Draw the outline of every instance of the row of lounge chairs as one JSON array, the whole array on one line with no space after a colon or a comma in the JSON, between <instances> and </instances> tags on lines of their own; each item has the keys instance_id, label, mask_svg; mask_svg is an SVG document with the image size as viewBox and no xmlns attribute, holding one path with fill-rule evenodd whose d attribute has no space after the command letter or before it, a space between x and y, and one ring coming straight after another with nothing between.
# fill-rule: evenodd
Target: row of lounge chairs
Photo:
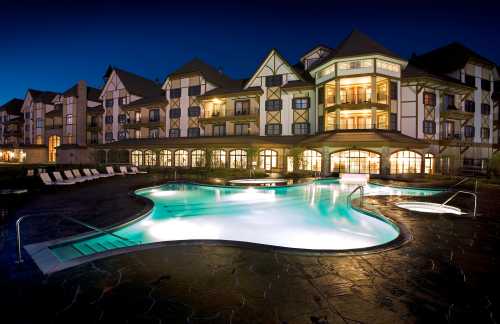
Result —
<instances>
[{"instance_id":1,"label":"row of lounge chairs","mask_svg":"<svg viewBox=\"0 0 500 324\"><path fill-rule=\"evenodd\" d=\"M70 185L82 182L89 181L101 178L105 178L114 176L119 175L127 175L143 173L147 173L148 172L139 171L137 167L131 167L129 171L126 166L120 166L119 172L115 172L113 166L106 166L106 173L101 173L96 169L91 169L87 168L83 169L83 176L78 169L67 170L63 171L64 179L60 171L56 171L52 172L53 179L50 177L49 173L45 172L38 173L41 179L45 185Z\"/></svg>"}]
</instances>

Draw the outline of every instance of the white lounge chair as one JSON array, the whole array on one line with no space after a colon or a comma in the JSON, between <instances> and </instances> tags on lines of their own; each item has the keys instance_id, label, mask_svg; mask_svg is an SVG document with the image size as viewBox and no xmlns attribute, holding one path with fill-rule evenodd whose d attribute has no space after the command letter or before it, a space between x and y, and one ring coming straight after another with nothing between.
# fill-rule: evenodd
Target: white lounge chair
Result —
<instances>
[{"instance_id":1,"label":"white lounge chair","mask_svg":"<svg viewBox=\"0 0 500 324\"><path fill-rule=\"evenodd\" d=\"M82 176L79 170L77 169L72 169L72 171L74 175L75 179L76 179L93 180L94 178L92 177Z\"/></svg>"},{"instance_id":2,"label":"white lounge chair","mask_svg":"<svg viewBox=\"0 0 500 324\"><path fill-rule=\"evenodd\" d=\"M137 173L128 171L126 166L120 166L120 168L119 168L121 173L124 174L135 174Z\"/></svg>"},{"instance_id":3,"label":"white lounge chair","mask_svg":"<svg viewBox=\"0 0 500 324\"><path fill-rule=\"evenodd\" d=\"M113 176L111 174L107 174L107 173L102 174L96 169L91 169L91 173L94 175L102 177L109 177Z\"/></svg>"},{"instance_id":4,"label":"white lounge chair","mask_svg":"<svg viewBox=\"0 0 500 324\"><path fill-rule=\"evenodd\" d=\"M41 179L45 185L68 185L72 183L58 183L53 181L50 177L48 173L44 172L40 173L39 174L39 175Z\"/></svg>"},{"instance_id":5,"label":"white lounge chair","mask_svg":"<svg viewBox=\"0 0 500 324\"><path fill-rule=\"evenodd\" d=\"M83 172L85 176L89 178L96 179L101 178L101 176L100 175L96 175L92 174L90 170L88 168L84 168L86 169L83 169Z\"/></svg>"},{"instance_id":6,"label":"white lounge chair","mask_svg":"<svg viewBox=\"0 0 500 324\"><path fill-rule=\"evenodd\" d=\"M124 175L121 173L115 173L114 168L112 166L108 166L107 165L106 170L108 174L113 176L116 175Z\"/></svg>"},{"instance_id":7,"label":"white lounge chair","mask_svg":"<svg viewBox=\"0 0 500 324\"><path fill-rule=\"evenodd\" d=\"M144 171L140 171L136 166L132 166L131 169L133 172L140 174L146 174L149 172Z\"/></svg>"},{"instance_id":8,"label":"white lounge chair","mask_svg":"<svg viewBox=\"0 0 500 324\"><path fill-rule=\"evenodd\" d=\"M59 171L56 171L52 173L54 177L56 180L56 184L61 184L59 185L68 184L75 184L76 182L74 180L64 179Z\"/></svg>"},{"instance_id":9,"label":"white lounge chair","mask_svg":"<svg viewBox=\"0 0 500 324\"><path fill-rule=\"evenodd\" d=\"M86 181L86 179L80 178L75 178L73 174L70 170L65 170L64 173L65 177L70 180L72 180L76 182L82 182Z\"/></svg>"}]
</instances>

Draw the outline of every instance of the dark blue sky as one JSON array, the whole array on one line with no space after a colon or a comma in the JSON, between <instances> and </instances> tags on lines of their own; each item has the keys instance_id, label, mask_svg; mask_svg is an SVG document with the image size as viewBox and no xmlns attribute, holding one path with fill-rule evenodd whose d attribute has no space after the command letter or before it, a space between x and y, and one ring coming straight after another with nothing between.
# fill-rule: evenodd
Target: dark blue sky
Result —
<instances>
[{"instance_id":1,"label":"dark blue sky","mask_svg":"<svg viewBox=\"0 0 500 324\"><path fill-rule=\"evenodd\" d=\"M57 91L66 90L79 79L84 79L94 86L100 87L106 67L111 64L152 79L163 79L168 73L193 57L198 57L224 70L230 77L241 78L251 75L265 54L274 46L293 64L307 50L319 42L334 47L354 28L361 30L403 57L409 57L413 51L420 53L453 41L458 41L500 64L500 5L474 1L462 6L459 1L434 3L423 1L392 1L383 6L382 1L343 1L341 5L333 1L249 1L245 3L208 1L202 4L192 0L158 3L151 1L105 1L101 3L88 0L76 4L71 1L0 1L0 104L14 97L23 98L27 88Z\"/></svg>"}]
</instances>

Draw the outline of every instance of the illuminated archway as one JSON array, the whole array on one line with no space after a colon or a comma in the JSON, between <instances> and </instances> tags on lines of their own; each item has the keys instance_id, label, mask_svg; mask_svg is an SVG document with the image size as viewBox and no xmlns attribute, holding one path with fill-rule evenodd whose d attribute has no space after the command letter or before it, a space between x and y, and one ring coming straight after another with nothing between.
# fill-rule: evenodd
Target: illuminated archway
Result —
<instances>
[{"instance_id":1,"label":"illuminated archway","mask_svg":"<svg viewBox=\"0 0 500 324\"><path fill-rule=\"evenodd\" d=\"M131 163L135 166L142 166L143 164L143 154L142 152L138 150L133 150L131 154Z\"/></svg>"},{"instance_id":2,"label":"illuminated archway","mask_svg":"<svg viewBox=\"0 0 500 324\"><path fill-rule=\"evenodd\" d=\"M305 150L302 155L301 168L302 170L311 171L321 171L322 159L322 155L320 152L313 150Z\"/></svg>"},{"instance_id":3,"label":"illuminated archway","mask_svg":"<svg viewBox=\"0 0 500 324\"><path fill-rule=\"evenodd\" d=\"M176 150L174 154L174 165L177 167L188 167L189 165L188 157L189 155L187 151L185 150Z\"/></svg>"},{"instance_id":4,"label":"illuminated archway","mask_svg":"<svg viewBox=\"0 0 500 324\"><path fill-rule=\"evenodd\" d=\"M422 155L412 151L407 150L403 151L399 151L392 154L390 158L390 174L417 174L421 173Z\"/></svg>"},{"instance_id":5,"label":"illuminated archway","mask_svg":"<svg viewBox=\"0 0 500 324\"><path fill-rule=\"evenodd\" d=\"M368 151L362 150L345 150L330 154L330 172L347 173L360 173L379 174L380 170L380 154Z\"/></svg>"},{"instance_id":6,"label":"illuminated archway","mask_svg":"<svg viewBox=\"0 0 500 324\"><path fill-rule=\"evenodd\" d=\"M241 169L247 168L247 152L244 150L239 149L235 150L231 150L229 155L230 161L230 168L243 168Z\"/></svg>"},{"instance_id":7,"label":"illuminated archway","mask_svg":"<svg viewBox=\"0 0 500 324\"><path fill-rule=\"evenodd\" d=\"M204 150L196 149L198 150L193 150L191 153L191 167L205 167L206 163L206 153Z\"/></svg>"},{"instance_id":8,"label":"illuminated archway","mask_svg":"<svg viewBox=\"0 0 500 324\"><path fill-rule=\"evenodd\" d=\"M277 159L278 155L276 151L269 149L265 150L260 151L259 156L259 164L260 168L265 169L263 170L269 171L273 168L277 168Z\"/></svg>"}]
</instances>

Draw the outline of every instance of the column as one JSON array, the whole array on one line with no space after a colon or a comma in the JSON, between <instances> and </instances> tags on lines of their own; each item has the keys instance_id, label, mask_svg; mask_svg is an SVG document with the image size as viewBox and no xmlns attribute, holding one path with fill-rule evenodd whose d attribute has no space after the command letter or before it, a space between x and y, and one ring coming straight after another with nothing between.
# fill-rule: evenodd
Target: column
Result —
<instances>
[{"instance_id":1,"label":"column","mask_svg":"<svg viewBox=\"0 0 500 324\"><path fill-rule=\"evenodd\" d=\"M372 104L377 102L376 85L376 76L372 75L371 78L371 102ZM372 106L371 109L371 117L372 129L376 129L377 128L376 117L376 107Z\"/></svg>"}]
</instances>

